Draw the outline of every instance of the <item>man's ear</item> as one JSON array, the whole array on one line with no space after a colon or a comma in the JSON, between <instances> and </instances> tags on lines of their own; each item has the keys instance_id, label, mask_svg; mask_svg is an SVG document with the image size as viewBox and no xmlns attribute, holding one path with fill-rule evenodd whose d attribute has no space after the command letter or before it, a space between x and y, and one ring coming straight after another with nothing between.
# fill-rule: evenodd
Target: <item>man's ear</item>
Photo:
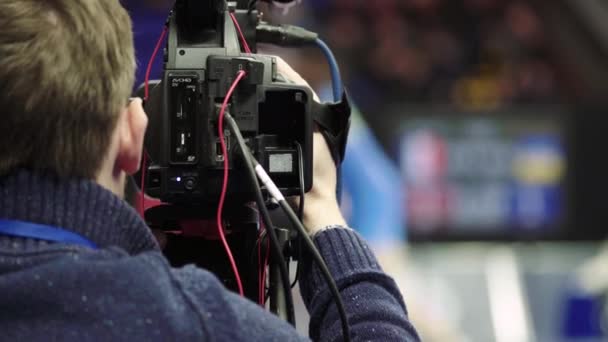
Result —
<instances>
[{"instance_id":1,"label":"man's ear","mask_svg":"<svg viewBox=\"0 0 608 342\"><path fill-rule=\"evenodd\" d=\"M120 115L118 124L119 144L116 162L116 167L128 174L133 174L138 171L140 166L143 147L146 128L147 128L148 120L146 113L144 112L141 99L137 98L131 101L128 106L123 109Z\"/></svg>"}]
</instances>

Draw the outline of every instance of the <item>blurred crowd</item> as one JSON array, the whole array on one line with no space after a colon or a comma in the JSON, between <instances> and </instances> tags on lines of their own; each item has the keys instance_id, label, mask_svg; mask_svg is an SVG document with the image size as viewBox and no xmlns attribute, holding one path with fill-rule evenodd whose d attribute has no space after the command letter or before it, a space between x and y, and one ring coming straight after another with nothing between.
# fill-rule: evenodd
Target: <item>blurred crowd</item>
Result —
<instances>
[{"instance_id":1,"label":"blurred crowd","mask_svg":"<svg viewBox=\"0 0 608 342\"><path fill-rule=\"evenodd\" d=\"M560 66L538 13L528 0L377 0L373 1L353 0L300 0L286 18L281 10L264 12L271 21L299 24L318 31L334 50L339 60L346 83L363 108L397 100L418 103L452 104L464 109L490 109L508 104L557 103L567 91L568 77ZM133 10L136 18L155 22L159 26L172 0L128 0L126 5ZM141 51L153 46L157 29L144 41L140 41Z\"/></svg>"},{"instance_id":2,"label":"blurred crowd","mask_svg":"<svg viewBox=\"0 0 608 342\"><path fill-rule=\"evenodd\" d=\"M467 108L486 108L509 104L534 103L555 103L560 97L562 76L553 56L548 38L538 15L528 1L476 0L386 0L366 1L337 0L333 1L311 1L317 23L323 28L323 34L337 53L349 85L357 92L368 94L381 91L380 101L398 100L413 102L451 103Z\"/></svg>"}]
</instances>

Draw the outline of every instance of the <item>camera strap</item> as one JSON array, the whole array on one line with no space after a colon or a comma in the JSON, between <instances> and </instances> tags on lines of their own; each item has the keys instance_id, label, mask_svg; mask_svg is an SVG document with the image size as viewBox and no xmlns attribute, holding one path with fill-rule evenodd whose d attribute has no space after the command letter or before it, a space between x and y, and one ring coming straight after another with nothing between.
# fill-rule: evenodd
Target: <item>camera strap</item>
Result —
<instances>
[{"instance_id":1,"label":"camera strap","mask_svg":"<svg viewBox=\"0 0 608 342\"><path fill-rule=\"evenodd\" d=\"M335 103L325 103L321 104L313 101L313 119L320 127L322 133L328 145L336 166L339 167L344 159L348 135L350 127L351 109L347 93L344 91L341 102Z\"/></svg>"},{"instance_id":2,"label":"camera strap","mask_svg":"<svg viewBox=\"0 0 608 342\"><path fill-rule=\"evenodd\" d=\"M79 245L95 249L98 248L96 244L80 235L76 233L57 227L23 221L0 219L0 235L11 236L25 238L30 238L55 242L60 242L70 244Z\"/></svg>"}]
</instances>

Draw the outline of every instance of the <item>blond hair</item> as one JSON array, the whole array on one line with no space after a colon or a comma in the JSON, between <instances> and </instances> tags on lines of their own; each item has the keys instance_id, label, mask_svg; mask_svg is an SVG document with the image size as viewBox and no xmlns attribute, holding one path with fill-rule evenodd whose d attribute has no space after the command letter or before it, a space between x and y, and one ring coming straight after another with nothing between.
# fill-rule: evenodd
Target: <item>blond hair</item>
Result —
<instances>
[{"instance_id":1,"label":"blond hair","mask_svg":"<svg viewBox=\"0 0 608 342\"><path fill-rule=\"evenodd\" d=\"M126 103L133 85L135 62L130 18L118 0L0 0L0 176L18 168L24 168L49 172L61 177L95 177L107 152L120 110Z\"/></svg>"}]
</instances>

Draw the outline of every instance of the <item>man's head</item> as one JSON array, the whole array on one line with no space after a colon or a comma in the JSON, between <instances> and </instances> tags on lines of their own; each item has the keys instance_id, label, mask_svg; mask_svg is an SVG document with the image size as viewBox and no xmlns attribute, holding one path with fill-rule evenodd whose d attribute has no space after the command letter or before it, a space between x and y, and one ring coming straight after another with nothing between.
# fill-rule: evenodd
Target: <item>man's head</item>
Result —
<instances>
[{"instance_id":1,"label":"man's head","mask_svg":"<svg viewBox=\"0 0 608 342\"><path fill-rule=\"evenodd\" d=\"M99 179L104 171L111 171L116 176L124 171L128 173L136 171L146 122L139 100L127 107L127 101L133 85L135 63L130 18L117 0L0 0L0 111L0 176L18 168L24 168L49 172L61 177L80 177Z\"/></svg>"}]
</instances>

